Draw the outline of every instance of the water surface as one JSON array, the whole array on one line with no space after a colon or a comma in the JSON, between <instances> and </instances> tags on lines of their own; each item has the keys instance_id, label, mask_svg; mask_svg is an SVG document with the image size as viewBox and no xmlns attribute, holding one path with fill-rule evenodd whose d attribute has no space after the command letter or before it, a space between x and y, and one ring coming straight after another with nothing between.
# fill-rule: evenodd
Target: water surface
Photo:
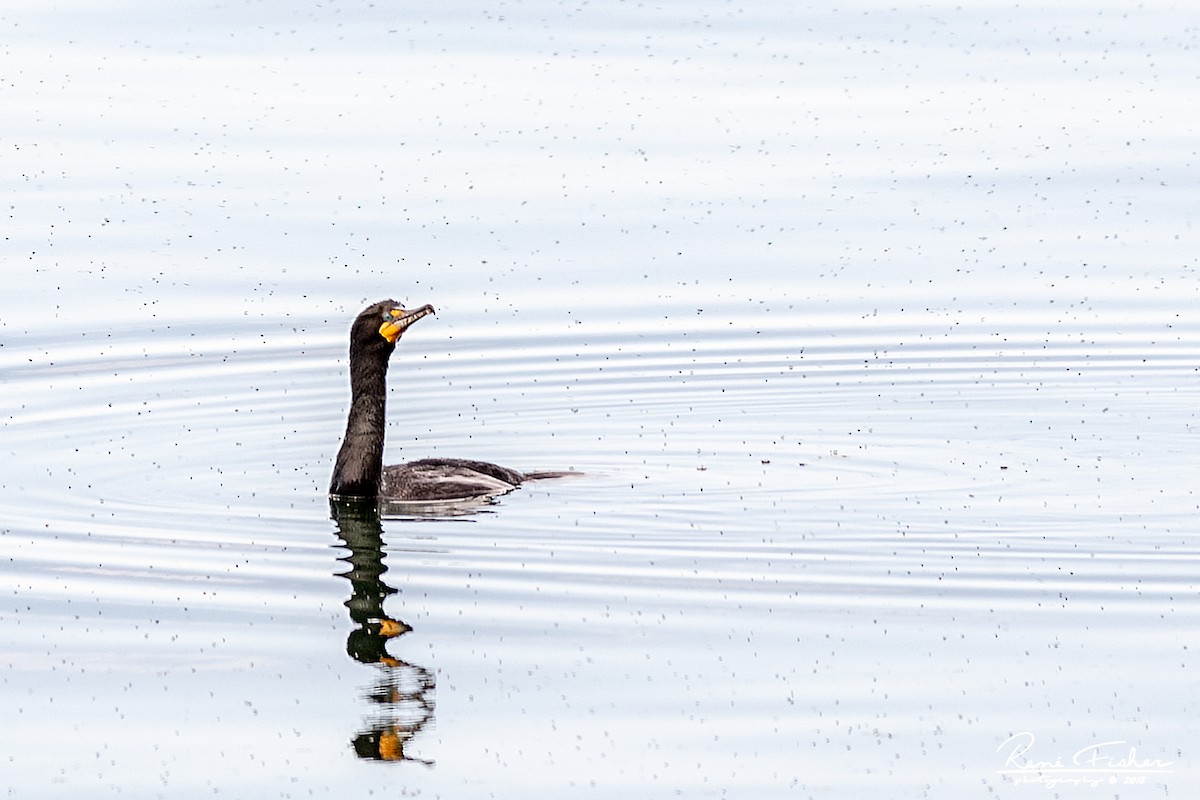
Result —
<instances>
[{"instance_id":1,"label":"water surface","mask_svg":"<svg viewBox=\"0 0 1200 800\"><path fill-rule=\"evenodd\" d=\"M1168 6L966 10L951 6L766 9L708 2L657 6L447 5L418 11L354 5L192 8L183 16L133 4L105 16L33 6L6 11L9 178L0 333L1 560L10 579L0 598L0 760L9 797L361 797L671 797L1162 797L1197 791L1194 657L1200 609L1193 475L1200 332L1197 324L1191 62L1197 28ZM390 372L388 455L480 457L520 469L574 469L582 476L530 484L467 515L346 515L324 495L347 407L345 331L360 307L386 296L439 308L404 337Z\"/></svg>"}]
</instances>

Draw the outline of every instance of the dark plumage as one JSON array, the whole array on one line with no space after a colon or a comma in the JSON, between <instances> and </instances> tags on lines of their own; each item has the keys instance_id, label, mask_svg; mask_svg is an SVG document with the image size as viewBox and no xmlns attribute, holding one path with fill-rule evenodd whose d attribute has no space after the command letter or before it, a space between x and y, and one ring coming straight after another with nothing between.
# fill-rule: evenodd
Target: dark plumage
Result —
<instances>
[{"instance_id":1,"label":"dark plumage","mask_svg":"<svg viewBox=\"0 0 1200 800\"><path fill-rule=\"evenodd\" d=\"M388 363L396 342L407 328L423 317L436 313L430 304L408 311L395 301L385 300L368 307L355 319L350 332L350 378L352 395L345 436L335 462L329 493L335 499L375 499L413 502L454 500L497 495L511 490L526 480L561 476L568 473L546 472L525 474L490 463L461 459L428 458L399 465L383 466L382 461L385 425L386 379Z\"/></svg>"}]
</instances>

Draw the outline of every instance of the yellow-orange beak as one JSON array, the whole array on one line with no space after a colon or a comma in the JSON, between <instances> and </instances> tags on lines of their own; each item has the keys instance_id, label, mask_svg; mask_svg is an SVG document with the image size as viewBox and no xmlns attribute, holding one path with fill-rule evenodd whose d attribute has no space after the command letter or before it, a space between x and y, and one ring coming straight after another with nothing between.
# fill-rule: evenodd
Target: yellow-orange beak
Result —
<instances>
[{"instance_id":1,"label":"yellow-orange beak","mask_svg":"<svg viewBox=\"0 0 1200 800\"><path fill-rule=\"evenodd\" d=\"M382 761L399 761L404 759L404 741L398 734L394 727L386 731L381 732L378 743L379 756Z\"/></svg>"},{"instance_id":2,"label":"yellow-orange beak","mask_svg":"<svg viewBox=\"0 0 1200 800\"><path fill-rule=\"evenodd\" d=\"M383 322L379 330L379 334L390 343L394 343L408 327L421 318L436 313L431 305L427 304L419 308L410 310L399 307L387 311Z\"/></svg>"}]
</instances>

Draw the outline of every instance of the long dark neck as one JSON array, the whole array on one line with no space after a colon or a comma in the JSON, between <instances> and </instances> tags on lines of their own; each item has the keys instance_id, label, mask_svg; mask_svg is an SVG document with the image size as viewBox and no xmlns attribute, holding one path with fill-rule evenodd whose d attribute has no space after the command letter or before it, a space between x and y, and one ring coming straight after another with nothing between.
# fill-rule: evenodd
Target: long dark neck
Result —
<instances>
[{"instance_id":1,"label":"long dark neck","mask_svg":"<svg viewBox=\"0 0 1200 800\"><path fill-rule=\"evenodd\" d=\"M336 460L330 487L330 495L357 498L374 498L378 496L380 483L385 426L386 383L387 361L357 356L352 352L350 362L351 391L352 395L345 436Z\"/></svg>"}]
</instances>

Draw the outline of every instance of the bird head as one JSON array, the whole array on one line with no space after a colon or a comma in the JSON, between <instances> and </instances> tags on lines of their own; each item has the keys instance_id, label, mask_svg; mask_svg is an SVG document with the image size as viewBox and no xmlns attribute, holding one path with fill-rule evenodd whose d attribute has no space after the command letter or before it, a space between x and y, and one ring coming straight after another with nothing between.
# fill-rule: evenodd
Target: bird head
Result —
<instances>
[{"instance_id":1,"label":"bird head","mask_svg":"<svg viewBox=\"0 0 1200 800\"><path fill-rule=\"evenodd\" d=\"M361 347L370 349L380 345L393 346L408 327L420 319L435 312L432 306L427 304L413 309L407 309L401 304L393 300L385 300L372 305L359 314L352 327L352 340Z\"/></svg>"}]
</instances>

